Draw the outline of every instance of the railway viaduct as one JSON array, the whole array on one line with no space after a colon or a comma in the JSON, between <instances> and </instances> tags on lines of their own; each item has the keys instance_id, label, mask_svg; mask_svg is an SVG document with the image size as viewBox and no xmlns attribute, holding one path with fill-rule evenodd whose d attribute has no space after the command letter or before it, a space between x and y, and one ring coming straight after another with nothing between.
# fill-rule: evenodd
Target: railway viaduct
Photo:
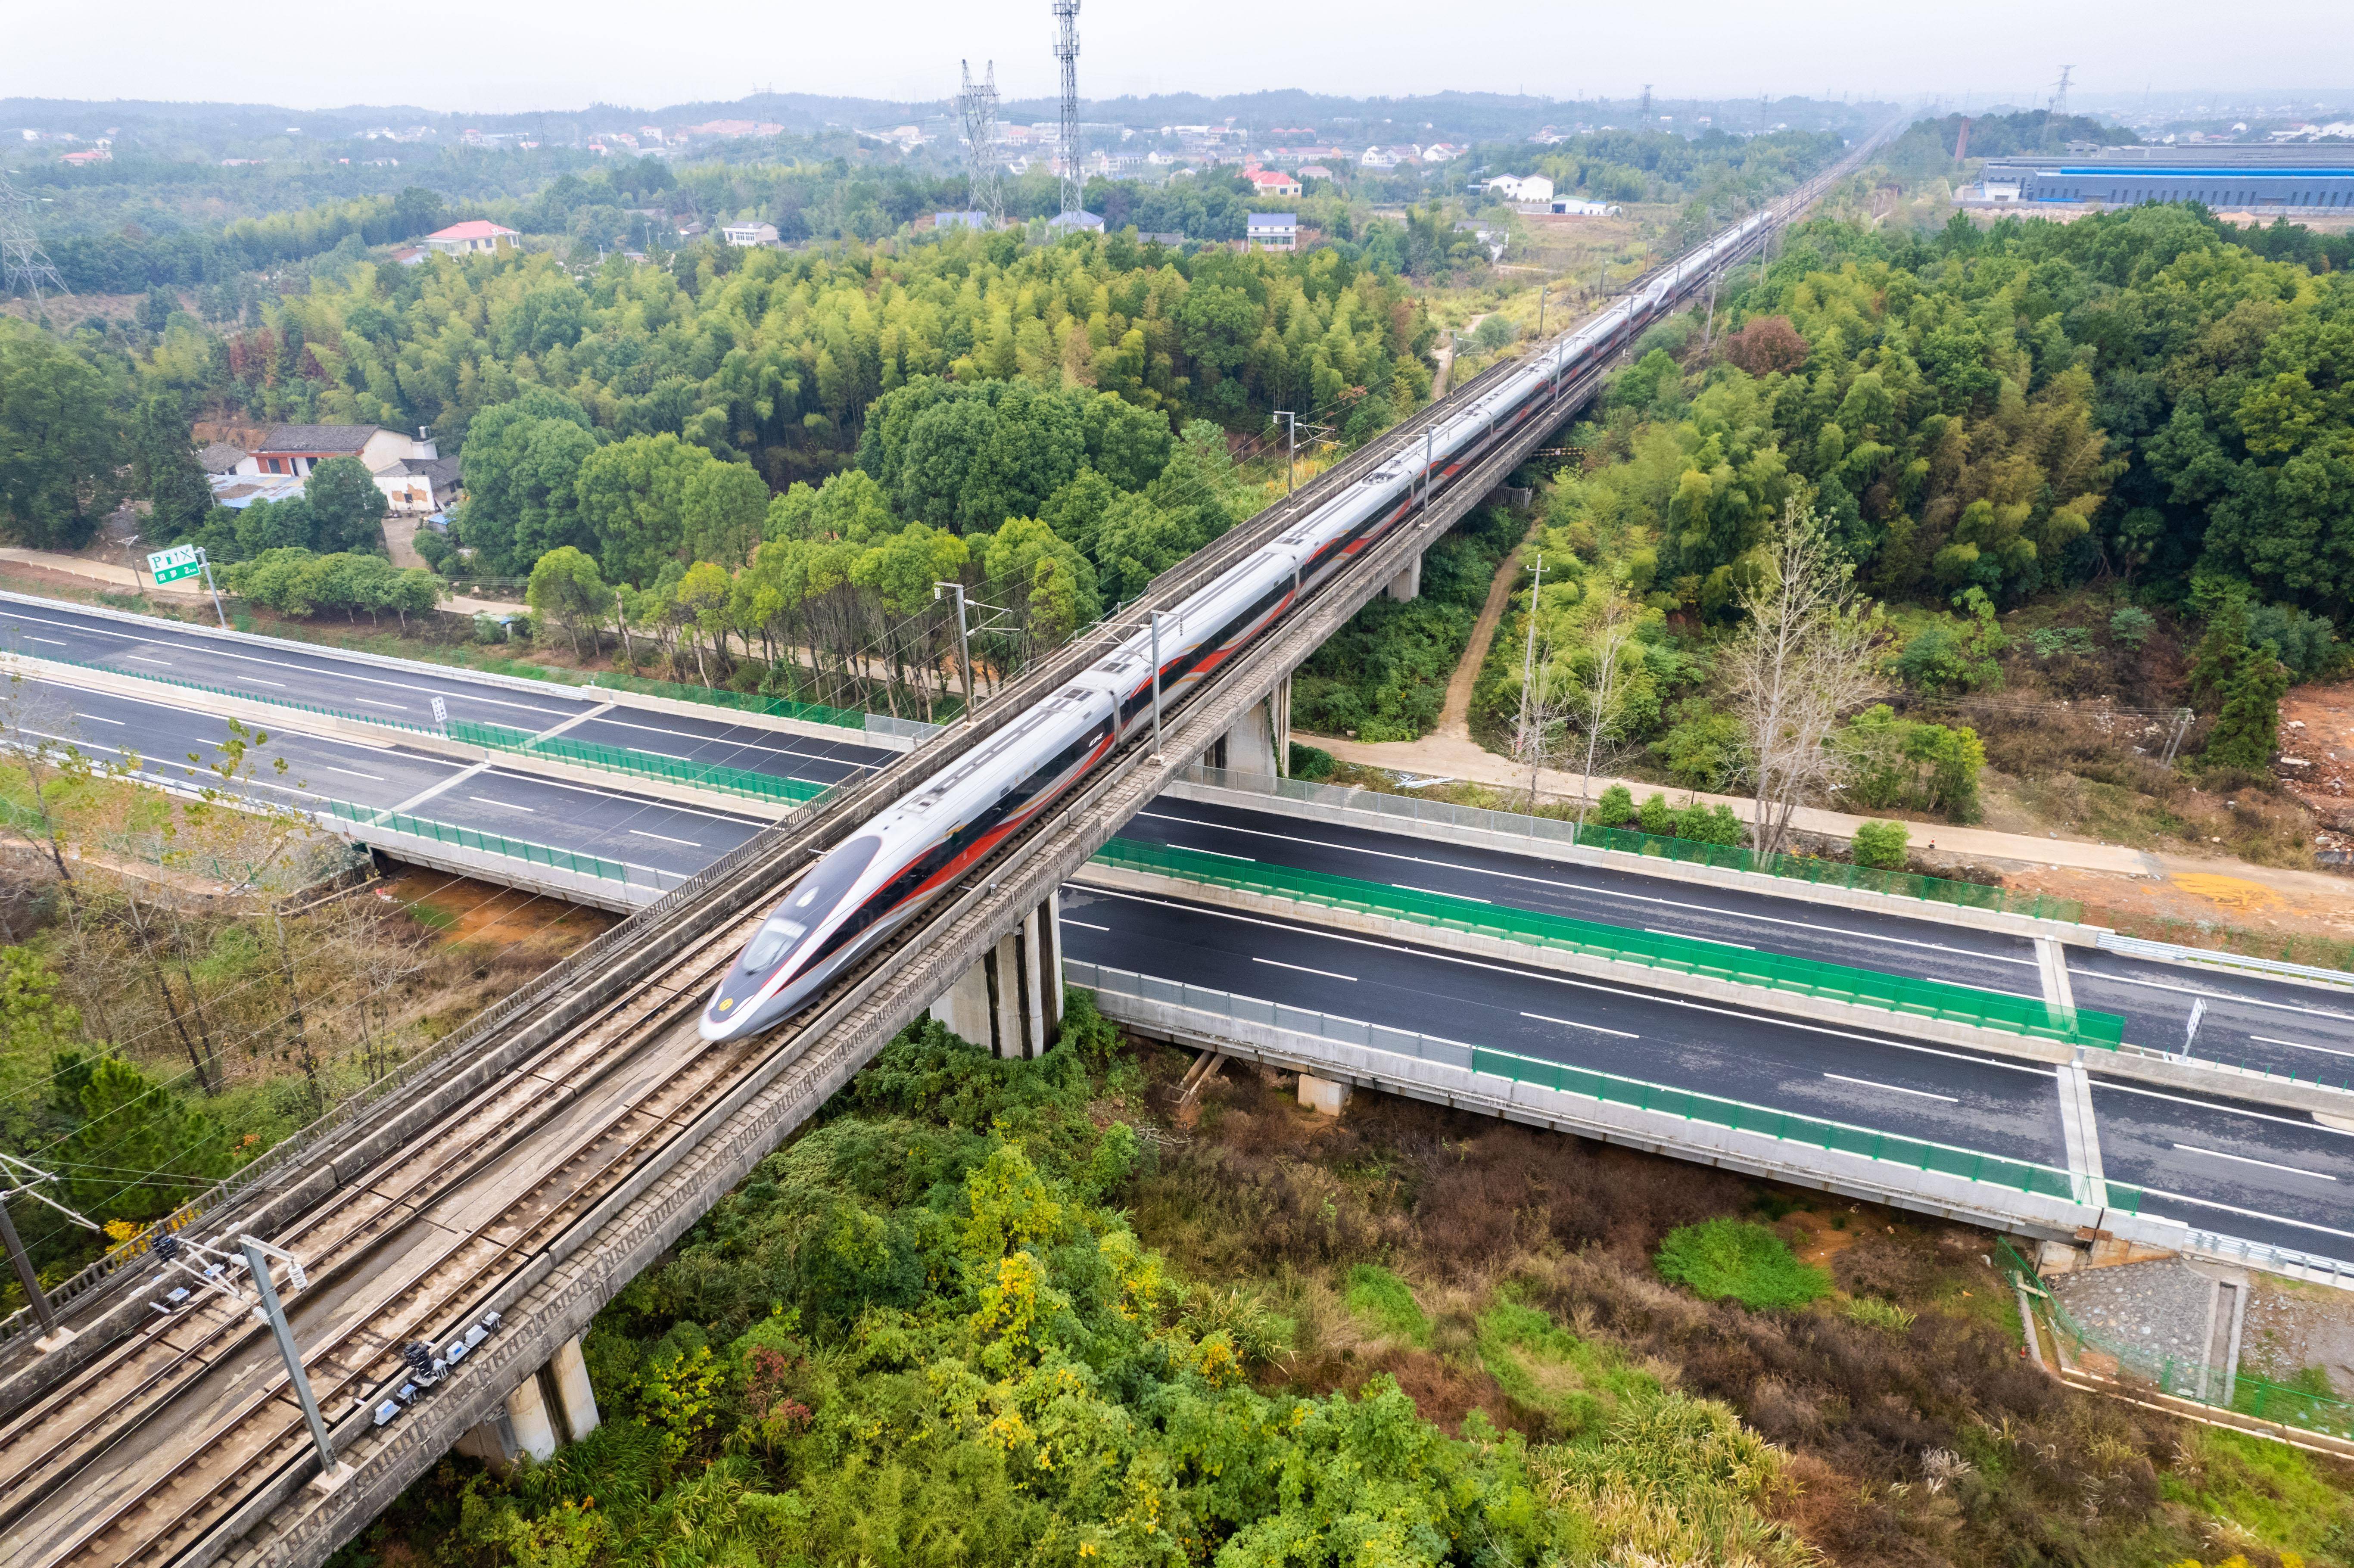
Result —
<instances>
[{"instance_id":1,"label":"railway viaduct","mask_svg":"<svg viewBox=\"0 0 2354 1568\"><path fill-rule=\"evenodd\" d=\"M1044 1049L1060 992L1055 890L1195 758L1271 771L1284 749L1288 675L1376 593L1411 592L1421 553L1591 397L1609 366L1588 364L1559 381L1552 411L1463 462L1398 529L1168 715L1163 748L1131 743L793 1024L755 1041L703 1048L693 1028L700 1000L764 915L779 885L895 798L986 738L1157 609L1164 610L1369 470L1419 442L1423 426L1490 386L1493 369L1164 575L1111 626L1076 640L982 712L759 832L457 1034L174 1216L170 1229L219 1245L258 1234L303 1258L309 1281L287 1304L339 1465L323 1472L268 1333L214 1297L158 1322L155 1254L127 1246L76 1283L54 1336L21 1320L0 1348L0 1541L11 1563L319 1563L456 1443L493 1458L551 1448L597 1420L577 1343L589 1319L913 1019L938 1004L960 1032L1013 1055ZM441 1386L382 1424L376 1415L403 1380L400 1345L472 1341ZM1871 143L1775 207L1776 225L1801 212L1871 151Z\"/></svg>"}]
</instances>

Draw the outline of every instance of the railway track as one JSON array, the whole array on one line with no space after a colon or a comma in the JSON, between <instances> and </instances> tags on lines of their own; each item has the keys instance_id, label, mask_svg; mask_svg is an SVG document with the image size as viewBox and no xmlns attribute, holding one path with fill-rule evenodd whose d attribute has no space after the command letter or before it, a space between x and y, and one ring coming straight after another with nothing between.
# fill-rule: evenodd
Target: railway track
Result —
<instances>
[{"instance_id":1,"label":"railway track","mask_svg":"<svg viewBox=\"0 0 2354 1568\"><path fill-rule=\"evenodd\" d=\"M427 1119L400 1123L393 1150L264 1234L303 1256L313 1284L289 1303L323 1411L356 1441L368 1436L365 1414L404 1371L398 1347L411 1338L440 1345L536 1266L542 1268L660 1179L700 1137L740 1122L748 1108L790 1104L793 1126L911 1012L901 959L937 932L975 914L1076 821L1119 815L1159 786L1140 742L977 870L959 896L870 959L784 1031L713 1051L694 1037L695 1010L787 880L877 809L1017 715L1148 611L1172 603L1409 443L1436 410L1429 408L1154 581L1140 601L1024 675L977 719L758 839L583 955L593 964L626 950L627 933L672 940L673 950L593 1007L575 1012L484 1080L479 1094ZM71 1380L17 1407L0 1428L0 1549L9 1564L211 1562L243 1528L255 1498L283 1495L313 1464L306 1430L267 1334L216 1300L115 1338ZM479 1056L584 974L578 962L565 965L466 1041ZM1172 715L1176 729L1218 705L1223 690L1193 694ZM1350 611L1326 602L1307 619L1337 624ZM1483 461L1459 482L1485 485L1500 476ZM1473 397L1500 365L1458 391ZM1272 658L1265 646L1242 673Z\"/></svg>"}]
</instances>

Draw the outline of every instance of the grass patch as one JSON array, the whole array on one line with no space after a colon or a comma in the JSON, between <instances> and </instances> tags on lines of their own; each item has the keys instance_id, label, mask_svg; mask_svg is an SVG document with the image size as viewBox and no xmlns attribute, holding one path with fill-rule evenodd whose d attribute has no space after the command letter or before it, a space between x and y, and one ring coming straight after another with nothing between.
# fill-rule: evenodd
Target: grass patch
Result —
<instances>
[{"instance_id":1,"label":"grass patch","mask_svg":"<svg viewBox=\"0 0 2354 1568\"><path fill-rule=\"evenodd\" d=\"M1344 1299L1349 1309L1389 1338L1418 1347L1428 1346L1431 1324L1405 1282L1395 1274L1377 1265L1359 1264L1350 1269Z\"/></svg>"},{"instance_id":2,"label":"grass patch","mask_svg":"<svg viewBox=\"0 0 2354 1568\"><path fill-rule=\"evenodd\" d=\"M2161 1496L2231 1521L2274 1550L2344 1557L2354 1549L2354 1503L2317 1472L2311 1456L2287 1445L2218 1428L2190 1427L2181 1440L2176 1465L2160 1478Z\"/></svg>"},{"instance_id":3,"label":"grass patch","mask_svg":"<svg viewBox=\"0 0 2354 1568\"><path fill-rule=\"evenodd\" d=\"M1800 1263L1778 1236L1762 1225L1719 1217L1669 1232L1653 1261L1661 1278L1683 1286L1707 1299L1731 1298L1754 1310L1801 1307L1829 1293L1832 1285L1826 1271Z\"/></svg>"},{"instance_id":4,"label":"grass patch","mask_svg":"<svg viewBox=\"0 0 2354 1568\"><path fill-rule=\"evenodd\" d=\"M1548 1416L1568 1438L1602 1433L1623 1407L1658 1395L1657 1380L1628 1365L1622 1356L1607 1348L1593 1344L1562 1329L1546 1312L1508 1298L1492 1304L1478 1319L1477 1348L1482 1365L1515 1405Z\"/></svg>"},{"instance_id":5,"label":"grass patch","mask_svg":"<svg viewBox=\"0 0 2354 1568\"><path fill-rule=\"evenodd\" d=\"M1850 1299L1844 1306L1845 1314L1853 1321L1898 1334L1908 1331L1917 1319L1915 1313L1895 1303L1878 1298L1863 1297Z\"/></svg>"}]
</instances>

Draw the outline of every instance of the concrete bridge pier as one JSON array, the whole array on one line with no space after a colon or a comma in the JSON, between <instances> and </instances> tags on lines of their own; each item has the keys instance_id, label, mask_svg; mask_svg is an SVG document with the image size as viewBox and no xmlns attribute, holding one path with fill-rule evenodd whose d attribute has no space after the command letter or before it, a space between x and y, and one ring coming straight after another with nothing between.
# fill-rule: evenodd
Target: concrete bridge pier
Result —
<instances>
[{"instance_id":1,"label":"concrete bridge pier","mask_svg":"<svg viewBox=\"0 0 2354 1568\"><path fill-rule=\"evenodd\" d=\"M1062 948L1059 926L1059 894L1055 894L1023 917L931 1005L929 1015L963 1039L990 1047L1000 1057L1031 1060L1043 1054L1058 1034L1062 1011Z\"/></svg>"},{"instance_id":2,"label":"concrete bridge pier","mask_svg":"<svg viewBox=\"0 0 2354 1568\"><path fill-rule=\"evenodd\" d=\"M504 1475L527 1453L536 1462L546 1462L562 1444L581 1439L601 1424L578 1337L560 1345L549 1362L507 1394L500 1412L461 1436L454 1449L479 1459L494 1471Z\"/></svg>"},{"instance_id":3,"label":"concrete bridge pier","mask_svg":"<svg viewBox=\"0 0 2354 1568\"><path fill-rule=\"evenodd\" d=\"M1267 698L1252 705L1209 747L1203 759L1211 768L1269 777L1288 777L1292 677L1286 675Z\"/></svg>"},{"instance_id":4,"label":"concrete bridge pier","mask_svg":"<svg viewBox=\"0 0 2354 1568\"><path fill-rule=\"evenodd\" d=\"M1419 598L1423 556L1418 551L1410 560L1388 583L1384 591L1388 599L1397 601L1410 601Z\"/></svg>"}]
</instances>

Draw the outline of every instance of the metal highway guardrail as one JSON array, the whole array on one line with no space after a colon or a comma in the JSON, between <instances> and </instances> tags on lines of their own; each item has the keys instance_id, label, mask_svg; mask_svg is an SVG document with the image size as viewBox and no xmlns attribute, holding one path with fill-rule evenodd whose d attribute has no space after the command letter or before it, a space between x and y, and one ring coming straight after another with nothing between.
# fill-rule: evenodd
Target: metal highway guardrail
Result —
<instances>
[{"instance_id":1,"label":"metal highway guardrail","mask_svg":"<svg viewBox=\"0 0 2354 1568\"><path fill-rule=\"evenodd\" d=\"M1637 964L1668 976L1688 975L1872 1007L1896 1013L1999 1030L2081 1046L2115 1050L2123 1039L2123 1018L2086 1008L2067 1012L2035 999L1936 980L1912 978L1682 937L1659 935L1469 898L1254 862L1171 845L1115 839L1096 854L1103 865L1411 922L1415 925L1497 938L1505 941Z\"/></svg>"},{"instance_id":2,"label":"metal highway guardrail","mask_svg":"<svg viewBox=\"0 0 2354 1568\"><path fill-rule=\"evenodd\" d=\"M2170 963L2234 969L2277 978L2310 981L2342 990L2354 989L2354 973L2259 958L2216 949L2202 948L2105 933L2098 939L2098 948L2122 955Z\"/></svg>"},{"instance_id":3,"label":"metal highway guardrail","mask_svg":"<svg viewBox=\"0 0 2354 1568\"><path fill-rule=\"evenodd\" d=\"M635 778L726 793L785 806L801 806L822 794L827 786L733 768L683 759L578 739L568 735L537 736L533 732L483 723L452 719L444 732L451 739L522 756L547 758Z\"/></svg>"},{"instance_id":4,"label":"metal highway guardrail","mask_svg":"<svg viewBox=\"0 0 2354 1568\"><path fill-rule=\"evenodd\" d=\"M1743 1102L1178 981L1066 958L1066 983L1339 1043L1388 1053L1733 1130L2071 1202L2073 1181L2065 1170ZM2142 1194L2125 1183L2110 1181L2111 1209L2137 1213Z\"/></svg>"}]
</instances>

